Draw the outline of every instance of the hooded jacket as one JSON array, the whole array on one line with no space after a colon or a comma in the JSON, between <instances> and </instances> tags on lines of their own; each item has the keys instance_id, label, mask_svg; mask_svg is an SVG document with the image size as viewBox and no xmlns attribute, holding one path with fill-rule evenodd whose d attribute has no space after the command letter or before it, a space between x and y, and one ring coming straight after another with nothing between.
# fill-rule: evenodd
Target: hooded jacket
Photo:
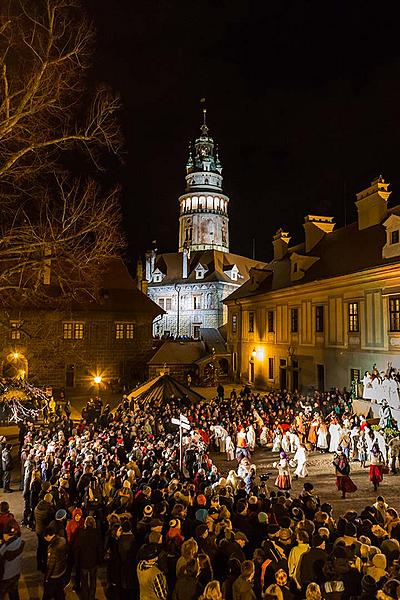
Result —
<instances>
[{"instance_id":1,"label":"hooded jacket","mask_svg":"<svg viewBox=\"0 0 400 600\"><path fill-rule=\"evenodd\" d=\"M67 540L69 544L75 544L81 531L83 530L84 526L84 522L83 513L80 508L75 508L72 512L72 518L67 524L66 528ZM81 514L81 518L79 522L74 519L77 514Z\"/></svg>"},{"instance_id":2,"label":"hooded jacket","mask_svg":"<svg viewBox=\"0 0 400 600\"><path fill-rule=\"evenodd\" d=\"M2 580L5 581L20 574L21 572L21 563L22 553L25 543L20 536L18 537L14 537L0 546L0 558L2 559L4 568Z\"/></svg>"},{"instance_id":3,"label":"hooded jacket","mask_svg":"<svg viewBox=\"0 0 400 600\"><path fill-rule=\"evenodd\" d=\"M365 573L371 576L378 583L383 577L387 576L386 567L386 558L384 554L379 553L374 555L372 561L372 565L367 567Z\"/></svg>"}]
</instances>

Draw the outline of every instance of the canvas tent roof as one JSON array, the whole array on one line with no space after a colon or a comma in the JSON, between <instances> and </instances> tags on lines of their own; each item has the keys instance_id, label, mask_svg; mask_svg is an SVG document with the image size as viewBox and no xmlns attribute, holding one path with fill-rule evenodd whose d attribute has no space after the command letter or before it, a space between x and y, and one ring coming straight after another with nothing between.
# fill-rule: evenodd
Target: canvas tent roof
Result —
<instances>
[{"instance_id":1,"label":"canvas tent roof","mask_svg":"<svg viewBox=\"0 0 400 600\"><path fill-rule=\"evenodd\" d=\"M128 396L128 400L134 400L142 404L147 404L151 402L166 402L173 396L176 398L180 399L187 395L190 401L199 402L205 399L204 397L182 383L178 381L168 374L162 374L150 380L132 391Z\"/></svg>"}]
</instances>

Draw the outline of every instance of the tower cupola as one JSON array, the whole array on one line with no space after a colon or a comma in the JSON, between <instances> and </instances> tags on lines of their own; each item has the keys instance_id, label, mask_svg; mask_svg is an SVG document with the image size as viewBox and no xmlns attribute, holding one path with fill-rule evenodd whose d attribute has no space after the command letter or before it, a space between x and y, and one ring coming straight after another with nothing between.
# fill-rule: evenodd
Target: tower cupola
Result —
<instances>
[{"instance_id":1,"label":"tower cupola","mask_svg":"<svg viewBox=\"0 0 400 600\"><path fill-rule=\"evenodd\" d=\"M223 193L222 182L222 165L219 158L218 150L210 134L206 118L206 109L203 109L203 122L200 128L200 136L194 142L189 145L189 154L186 166L186 193L179 198L180 210L179 245L179 253L186 247L193 251L211 249L229 252L228 211L229 198Z\"/></svg>"}]
</instances>

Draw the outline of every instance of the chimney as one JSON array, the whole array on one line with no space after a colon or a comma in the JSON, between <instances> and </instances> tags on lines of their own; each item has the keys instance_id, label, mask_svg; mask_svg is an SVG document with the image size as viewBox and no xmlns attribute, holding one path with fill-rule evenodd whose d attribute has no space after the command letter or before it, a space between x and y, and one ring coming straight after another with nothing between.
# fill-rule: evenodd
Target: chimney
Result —
<instances>
[{"instance_id":1,"label":"chimney","mask_svg":"<svg viewBox=\"0 0 400 600\"><path fill-rule=\"evenodd\" d=\"M279 260L283 258L287 253L290 240L291 239L288 232L284 232L280 227L273 238L274 259Z\"/></svg>"},{"instance_id":2,"label":"chimney","mask_svg":"<svg viewBox=\"0 0 400 600\"><path fill-rule=\"evenodd\" d=\"M356 195L357 199L356 203L358 214L358 223L359 231L381 223L387 214L387 204L391 191L388 191L389 183L385 183L384 177L380 176L372 181L370 186Z\"/></svg>"},{"instance_id":3,"label":"chimney","mask_svg":"<svg viewBox=\"0 0 400 600\"><path fill-rule=\"evenodd\" d=\"M155 268L156 256L156 249L153 249L145 253L146 263L146 281L151 282Z\"/></svg>"},{"instance_id":4,"label":"chimney","mask_svg":"<svg viewBox=\"0 0 400 600\"><path fill-rule=\"evenodd\" d=\"M305 233L305 247L306 253L309 253L319 242L325 235L331 233L335 226L335 224L332 217L311 215L307 215L304 220L304 224L303 225Z\"/></svg>"},{"instance_id":5,"label":"chimney","mask_svg":"<svg viewBox=\"0 0 400 600\"><path fill-rule=\"evenodd\" d=\"M141 258L139 258L137 262L136 275L136 284L138 289L144 293L147 294L148 288L148 282L147 280L143 278L143 264Z\"/></svg>"}]
</instances>

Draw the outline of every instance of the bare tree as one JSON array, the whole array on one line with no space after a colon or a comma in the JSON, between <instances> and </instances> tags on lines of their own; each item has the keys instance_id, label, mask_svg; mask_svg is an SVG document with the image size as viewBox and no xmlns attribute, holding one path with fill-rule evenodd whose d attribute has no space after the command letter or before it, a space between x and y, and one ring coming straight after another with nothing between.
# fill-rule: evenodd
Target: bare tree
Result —
<instances>
[{"instance_id":1,"label":"bare tree","mask_svg":"<svg viewBox=\"0 0 400 600\"><path fill-rule=\"evenodd\" d=\"M121 137L116 118L120 102L104 86L90 93L88 75L94 40L94 32L78 0L8 0L0 18L0 59L1 63L0 114L0 301L5 307L12 300L30 304L78 299L87 294L97 296L99 275L107 261L119 254L124 243L120 230L120 212L117 189L102 190L94 180L82 175L82 170L88 170L91 176L103 168L103 157L120 153ZM79 176L70 176L71 166L80 171Z\"/></svg>"}]
</instances>

